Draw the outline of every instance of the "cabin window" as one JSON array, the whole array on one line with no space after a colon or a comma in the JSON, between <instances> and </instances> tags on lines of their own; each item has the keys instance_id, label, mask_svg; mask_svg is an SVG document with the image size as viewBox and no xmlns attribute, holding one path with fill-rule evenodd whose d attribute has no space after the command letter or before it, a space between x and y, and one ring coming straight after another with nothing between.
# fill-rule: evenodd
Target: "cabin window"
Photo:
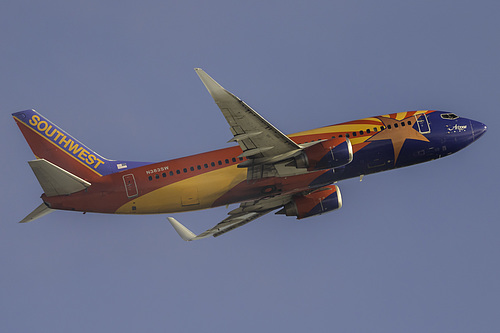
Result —
<instances>
[{"instance_id":1,"label":"cabin window","mask_svg":"<svg viewBox=\"0 0 500 333\"><path fill-rule=\"evenodd\" d=\"M200 170L203 168L199 165L197 165L197 169Z\"/></svg>"},{"instance_id":2,"label":"cabin window","mask_svg":"<svg viewBox=\"0 0 500 333\"><path fill-rule=\"evenodd\" d=\"M206 162L204 165L204 168L208 168L208 164Z\"/></svg>"},{"instance_id":3,"label":"cabin window","mask_svg":"<svg viewBox=\"0 0 500 333\"><path fill-rule=\"evenodd\" d=\"M183 172L186 173L187 173L187 168L183 168Z\"/></svg>"},{"instance_id":4,"label":"cabin window","mask_svg":"<svg viewBox=\"0 0 500 333\"><path fill-rule=\"evenodd\" d=\"M150 182L153 178L151 177L153 176L150 176L148 178Z\"/></svg>"},{"instance_id":5,"label":"cabin window","mask_svg":"<svg viewBox=\"0 0 500 333\"><path fill-rule=\"evenodd\" d=\"M215 163L213 162L211 162L211 166L214 167L215 167Z\"/></svg>"},{"instance_id":6,"label":"cabin window","mask_svg":"<svg viewBox=\"0 0 500 333\"><path fill-rule=\"evenodd\" d=\"M232 160L232 162L236 162L236 158L233 157Z\"/></svg>"},{"instance_id":7,"label":"cabin window","mask_svg":"<svg viewBox=\"0 0 500 333\"><path fill-rule=\"evenodd\" d=\"M225 163L228 164L229 164L229 160L227 159L225 159Z\"/></svg>"},{"instance_id":8,"label":"cabin window","mask_svg":"<svg viewBox=\"0 0 500 333\"><path fill-rule=\"evenodd\" d=\"M410 125L411 125L411 121L407 121L407 124Z\"/></svg>"},{"instance_id":9,"label":"cabin window","mask_svg":"<svg viewBox=\"0 0 500 333\"><path fill-rule=\"evenodd\" d=\"M157 179L161 178L160 177L159 174L156 174L155 177Z\"/></svg>"},{"instance_id":10,"label":"cabin window","mask_svg":"<svg viewBox=\"0 0 500 333\"><path fill-rule=\"evenodd\" d=\"M357 136L357 133L355 132L352 133L353 136Z\"/></svg>"},{"instance_id":11,"label":"cabin window","mask_svg":"<svg viewBox=\"0 0 500 333\"><path fill-rule=\"evenodd\" d=\"M339 136L340 137L338 138L343 137L341 133Z\"/></svg>"},{"instance_id":12,"label":"cabin window","mask_svg":"<svg viewBox=\"0 0 500 333\"><path fill-rule=\"evenodd\" d=\"M243 161L243 157L239 157L239 160L242 161Z\"/></svg>"},{"instance_id":13,"label":"cabin window","mask_svg":"<svg viewBox=\"0 0 500 333\"><path fill-rule=\"evenodd\" d=\"M377 128L373 128L374 132L377 132L379 130Z\"/></svg>"},{"instance_id":14,"label":"cabin window","mask_svg":"<svg viewBox=\"0 0 500 333\"><path fill-rule=\"evenodd\" d=\"M362 129L359 133L361 134L359 135L363 135L364 133Z\"/></svg>"},{"instance_id":15,"label":"cabin window","mask_svg":"<svg viewBox=\"0 0 500 333\"><path fill-rule=\"evenodd\" d=\"M165 178L167 176L166 173L162 173L162 177Z\"/></svg>"},{"instance_id":16,"label":"cabin window","mask_svg":"<svg viewBox=\"0 0 500 333\"><path fill-rule=\"evenodd\" d=\"M330 137L333 139L336 137L334 136Z\"/></svg>"},{"instance_id":17,"label":"cabin window","mask_svg":"<svg viewBox=\"0 0 500 333\"><path fill-rule=\"evenodd\" d=\"M175 175L174 174L173 171L170 171L169 174L171 176Z\"/></svg>"},{"instance_id":18,"label":"cabin window","mask_svg":"<svg viewBox=\"0 0 500 333\"><path fill-rule=\"evenodd\" d=\"M367 129L366 132L368 134L370 134L371 130L370 132L370 129Z\"/></svg>"},{"instance_id":19,"label":"cabin window","mask_svg":"<svg viewBox=\"0 0 500 333\"><path fill-rule=\"evenodd\" d=\"M402 123L401 121L401 126L405 127L404 126L406 125L404 121Z\"/></svg>"},{"instance_id":20,"label":"cabin window","mask_svg":"<svg viewBox=\"0 0 500 333\"><path fill-rule=\"evenodd\" d=\"M383 127L382 125L380 128L381 131L385 129L384 125Z\"/></svg>"},{"instance_id":21,"label":"cabin window","mask_svg":"<svg viewBox=\"0 0 500 333\"><path fill-rule=\"evenodd\" d=\"M180 170L176 170L176 173L179 174L181 173Z\"/></svg>"},{"instance_id":22,"label":"cabin window","mask_svg":"<svg viewBox=\"0 0 500 333\"><path fill-rule=\"evenodd\" d=\"M399 126L398 123L395 123L394 126L396 128L400 127Z\"/></svg>"},{"instance_id":23,"label":"cabin window","mask_svg":"<svg viewBox=\"0 0 500 333\"><path fill-rule=\"evenodd\" d=\"M218 162L218 165L222 165L222 161L220 159Z\"/></svg>"},{"instance_id":24,"label":"cabin window","mask_svg":"<svg viewBox=\"0 0 500 333\"><path fill-rule=\"evenodd\" d=\"M194 171L194 167L190 167L190 171Z\"/></svg>"},{"instance_id":25,"label":"cabin window","mask_svg":"<svg viewBox=\"0 0 500 333\"><path fill-rule=\"evenodd\" d=\"M347 134L346 132L345 137L349 138L350 136L348 132Z\"/></svg>"},{"instance_id":26,"label":"cabin window","mask_svg":"<svg viewBox=\"0 0 500 333\"><path fill-rule=\"evenodd\" d=\"M387 129L391 129L393 127L390 125L391 124L387 125Z\"/></svg>"}]
</instances>

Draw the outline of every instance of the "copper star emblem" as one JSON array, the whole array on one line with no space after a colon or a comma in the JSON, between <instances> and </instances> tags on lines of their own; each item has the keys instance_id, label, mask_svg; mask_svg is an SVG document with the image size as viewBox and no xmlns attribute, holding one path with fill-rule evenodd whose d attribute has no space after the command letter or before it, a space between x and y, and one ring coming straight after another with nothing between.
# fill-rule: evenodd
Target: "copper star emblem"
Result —
<instances>
[{"instance_id":1,"label":"copper star emblem","mask_svg":"<svg viewBox=\"0 0 500 333\"><path fill-rule=\"evenodd\" d=\"M374 135L366 141L391 140L393 145L395 158L394 165L396 164L400 151L406 140L408 139L429 142L429 140L417 130L414 129L413 126L417 120L414 116L410 116L401 120L394 119L386 117L377 117L384 125L386 129Z\"/></svg>"}]
</instances>

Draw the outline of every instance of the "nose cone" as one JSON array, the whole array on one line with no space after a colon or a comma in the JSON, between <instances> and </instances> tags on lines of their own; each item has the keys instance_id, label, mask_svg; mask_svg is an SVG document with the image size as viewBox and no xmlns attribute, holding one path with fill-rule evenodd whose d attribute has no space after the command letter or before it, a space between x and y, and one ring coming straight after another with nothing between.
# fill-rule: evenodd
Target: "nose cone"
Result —
<instances>
[{"instance_id":1,"label":"nose cone","mask_svg":"<svg viewBox=\"0 0 500 333\"><path fill-rule=\"evenodd\" d=\"M477 121L471 120L471 124L473 133L473 137L474 141L478 139L480 137L487 131L487 127L486 125L482 123Z\"/></svg>"}]
</instances>

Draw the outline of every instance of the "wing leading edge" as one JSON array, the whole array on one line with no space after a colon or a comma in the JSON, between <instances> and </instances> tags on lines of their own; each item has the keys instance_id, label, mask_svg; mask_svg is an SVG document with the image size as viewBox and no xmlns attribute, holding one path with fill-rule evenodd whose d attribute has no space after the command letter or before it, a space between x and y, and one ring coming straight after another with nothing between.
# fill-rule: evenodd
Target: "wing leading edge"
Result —
<instances>
[{"instance_id":1,"label":"wing leading edge","mask_svg":"<svg viewBox=\"0 0 500 333\"><path fill-rule=\"evenodd\" d=\"M245 157L248 159L238 166L248 168L248 180L274 176L289 176L303 173L303 170L286 167L284 161L289 160L301 153L303 147L297 144L265 119L242 100L224 88L200 68L194 69L220 109L229 125L233 138L228 142L237 142L243 151L240 157Z\"/></svg>"}]
</instances>

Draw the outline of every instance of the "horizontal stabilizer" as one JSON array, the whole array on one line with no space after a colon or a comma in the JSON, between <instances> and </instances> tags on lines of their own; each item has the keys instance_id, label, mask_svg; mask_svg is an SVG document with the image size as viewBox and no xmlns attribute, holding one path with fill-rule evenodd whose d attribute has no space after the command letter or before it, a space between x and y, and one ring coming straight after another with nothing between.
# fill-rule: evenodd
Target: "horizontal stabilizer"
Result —
<instances>
[{"instance_id":1,"label":"horizontal stabilizer","mask_svg":"<svg viewBox=\"0 0 500 333\"><path fill-rule=\"evenodd\" d=\"M88 182L50 162L44 159L37 159L39 160L28 161L28 162L39 182L47 197L63 195L68 195L86 189L92 185Z\"/></svg>"},{"instance_id":2,"label":"horizontal stabilizer","mask_svg":"<svg viewBox=\"0 0 500 333\"><path fill-rule=\"evenodd\" d=\"M27 216L22 220L18 223L23 223L30 222L36 219L44 216L50 213L55 210L50 208L44 203L43 203L34 210Z\"/></svg>"}]
</instances>

